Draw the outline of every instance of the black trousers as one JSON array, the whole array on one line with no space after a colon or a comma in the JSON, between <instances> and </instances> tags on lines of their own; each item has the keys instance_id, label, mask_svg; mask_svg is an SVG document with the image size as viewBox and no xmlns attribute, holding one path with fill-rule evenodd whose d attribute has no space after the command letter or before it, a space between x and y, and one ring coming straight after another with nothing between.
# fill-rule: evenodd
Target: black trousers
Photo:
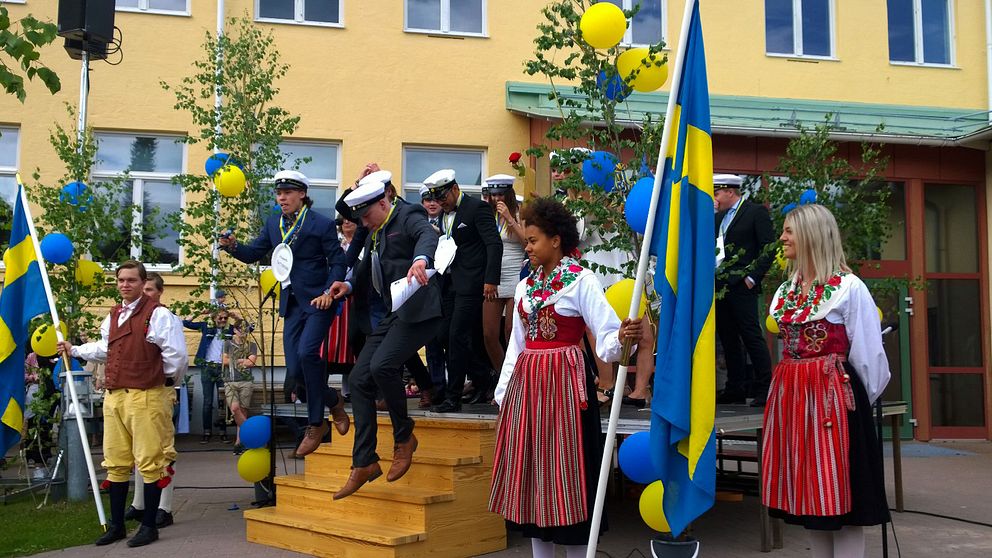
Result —
<instances>
[{"instance_id":1,"label":"black trousers","mask_svg":"<svg viewBox=\"0 0 992 558\"><path fill-rule=\"evenodd\" d=\"M328 372L324 361L319 354L320 347L326 338L327 333L334 316L330 310L307 313L295 302L291 297L284 320L284 350L286 361L286 377L302 377L305 384L308 421L310 425L320 425L325 418L324 407L331 408L338 403L337 391L328 386ZM282 295L288 296L289 292Z\"/></svg>"},{"instance_id":2,"label":"black trousers","mask_svg":"<svg viewBox=\"0 0 992 558\"><path fill-rule=\"evenodd\" d=\"M367 338L349 377L355 430L355 438L353 450L353 467L365 467L379 460L376 450L377 436L377 423L375 403L377 390L381 393L387 405L394 432L394 443L400 443L408 440L413 431L414 421L408 416L406 399L401 370L404 363L422 347L437 335L439 320L434 319L416 323L401 322L392 314L385 317Z\"/></svg>"},{"instance_id":3,"label":"black trousers","mask_svg":"<svg viewBox=\"0 0 992 558\"><path fill-rule=\"evenodd\" d=\"M725 355L728 375L724 393L734 396L745 397L750 393L762 401L767 395L771 377L771 360L759 321L758 301L760 293L758 288L747 290L743 283L731 288L722 299L715 301L716 327ZM745 351L750 358L753 368L753 377L748 377L745 358Z\"/></svg>"},{"instance_id":4,"label":"black trousers","mask_svg":"<svg viewBox=\"0 0 992 558\"><path fill-rule=\"evenodd\" d=\"M483 298L481 293L477 295L458 294L448 291L442 297L443 322L439 338L446 353L448 377L446 399L452 402L460 403L467 374L471 377L475 386L480 389L488 389L489 378L483 375L483 371L488 372L488 366L482 367L480 352L482 348L476 345L476 328L481 328Z\"/></svg>"}]
</instances>

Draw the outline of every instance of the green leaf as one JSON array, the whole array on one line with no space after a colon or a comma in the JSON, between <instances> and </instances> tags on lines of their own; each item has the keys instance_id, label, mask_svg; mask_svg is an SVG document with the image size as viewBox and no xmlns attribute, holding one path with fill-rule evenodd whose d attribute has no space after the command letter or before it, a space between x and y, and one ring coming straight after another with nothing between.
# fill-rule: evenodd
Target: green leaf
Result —
<instances>
[{"instance_id":1,"label":"green leaf","mask_svg":"<svg viewBox=\"0 0 992 558\"><path fill-rule=\"evenodd\" d=\"M60 79L54 71L46 67L39 67L37 70L37 75L43 82L48 89L53 94L61 90L61 84Z\"/></svg>"}]
</instances>

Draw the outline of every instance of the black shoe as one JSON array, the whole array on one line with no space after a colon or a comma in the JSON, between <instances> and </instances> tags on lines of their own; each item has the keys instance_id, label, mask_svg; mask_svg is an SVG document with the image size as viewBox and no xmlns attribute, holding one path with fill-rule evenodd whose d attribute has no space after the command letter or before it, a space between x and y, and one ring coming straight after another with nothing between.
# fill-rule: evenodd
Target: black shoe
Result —
<instances>
[{"instance_id":1,"label":"black shoe","mask_svg":"<svg viewBox=\"0 0 992 558\"><path fill-rule=\"evenodd\" d=\"M221 436L221 442L225 444L230 443L231 441L228 437L226 433L223 433Z\"/></svg>"},{"instance_id":2,"label":"black shoe","mask_svg":"<svg viewBox=\"0 0 992 558\"><path fill-rule=\"evenodd\" d=\"M108 525L108 530L99 538L95 542L95 546L105 546L116 542L122 539L126 538L126 531L123 526L116 526L112 523Z\"/></svg>"},{"instance_id":3,"label":"black shoe","mask_svg":"<svg viewBox=\"0 0 992 558\"><path fill-rule=\"evenodd\" d=\"M462 404L459 402L454 402L447 400L442 403L431 408L432 412L441 413L461 412Z\"/></svg>"},{"instance_id":4,"label":"black shoe","mask_svg":"<svg viewBox=\"0 0 992 558\"><path fill-rule=\"evenodd\" d=\"M157 540L158 540L158 532L157 528L141 525L136 534L127 541L127 547L138 547L147 545Z\"/></svg>"},{"instance_id":5,"label":"black shoe","mask_svg":"<svg viewBox=\"0 0 992 558\"><path fill-rule=\"evenodd\" d=\"M163 528L172 525L174 522L173 514L162 509L158 509L156 515L156 528Z\"/></svg>"},{"instance_id":6,"label":"black shoe","mask_svg":"<svg viewBox=\"0 0 992 558\"><path fill-rule=\"evenodd\" d=\"M235 455L239 455L243 454L246 450L245 446L244 445L240 443L236 443L233 447L233 454Z\"/></svg>"},{"instance_id":7,"label":"black shoe","mask_svg":"<svg viewBox=\"0 0 992 558\"><path fill-rule=\"evenodd\" d=\"M206 444L210 442L211 435L209 432L205 432L202 436L200 443L202 446L202 444Z\"/></svg>"},{"instance_id":8,"label":"black shoe","mask_svg":"<svg viewBox=\"0 0 992 558\"><path fill-rule=\"evenodd\" d=\"M351 395L350 393L348 394L343 395L343 399L345 403L351 403Z\"/></svg>"},{"instance_id":9,"label":"black shoe","mask_svg":"<svg viewBox=\"0 0 992 558\"><path fill-rule=\"evenodd\" d=\"M128 507L125 513L124 518L126 521L130 521L134 520L139 521L143 518L144 510L139 510L132 505Z\"/></svg>"},{"instance_id":10,"label":"black shoe","mask_svg":"<svg viewBox=\"0 0 992 558\"><path fill-rule=\"evenodd\" d=\"M716 404L742 404L746 403L746 398L742 395L736 393L730 392L725 391L716 397Z\"/></svg>"},{"instance_id":11,"label":"black shoe","mask_svg":"<svg viewBox=\"0 0 992 558\"><path fill-rule=\"evenodd\" d=\"M489 390L480 390L475 391L472 396L467 399L463 398L463 403L471 405L478 404L488 404L492 401L492 397L488 391Z\"/></svg>"},{"instance_id":12,"label":"black shoe","mask_svg":"<svg viewBox=\"0 0 992 558\"><path fill-rule=\"evenodd\" d=\"M474 388L473 390L466 392L461 396L461 400L463 403L467 403L472 400L478 397L480 391Z\"/></svg>"},{"instance_id":13,"label":"black shoe","mask_svg":"<svg viewBox=\"0 0 992 558\"><path fill-rule=\"evenodd\" d=\"M766 398L762 397L760 398L756 398L750 403L750 407L765 407L766 405Z\"/></svg>"},{"instance_id":14,"label":"black shoe","mask_svg":"<svg viewBox=\"0 0 992 558\"><path fill-rule=\"evenodd\" d=\"M636 407L638 409L643 409L646 405L646 398L635 398L627 396L623 396L622 401L622 405L628 405Z\"/></svg>"}]
</instances>

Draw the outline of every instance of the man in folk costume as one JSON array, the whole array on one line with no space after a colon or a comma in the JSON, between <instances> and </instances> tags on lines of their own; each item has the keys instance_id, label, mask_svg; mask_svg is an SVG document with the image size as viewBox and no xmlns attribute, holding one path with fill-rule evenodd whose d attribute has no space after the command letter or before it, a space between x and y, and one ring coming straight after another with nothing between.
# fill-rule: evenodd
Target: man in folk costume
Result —
<instances>
[{"instance_id":1,"label":"man in folk costume","mask_svg":"<svg viewBox=\"0 0 992 558\"><path fill-rule=\"evenodd\" d=\"M284 169L275 175L276 200L283 212L269 217L260 233L251 243L240 245L233 235L226 233L219 238L220 247L245 264L258 262L271 252L274 268L280 260L283 267L289 267L287 280L282 281L279 314L284 317L284 350L288 375L302 377L306 388L308 424L304 438L296 451L296 455L306 455L316 450L329 428L324 416L324 406L328 407L336 430L343 436L349 430L349 419L344 410L344 401L335 390L327 385L326 368L319 351L335 314L332 305L321 307L313 303L322 295L329 292L332 284L343 279L345 274L344 254L331 219L311 209L312 201L307 195L309 181L303 173Z\"/></svg>"},{"instance_id":2,"label":"man in folk costume","mask_svg":"<svg viewBox=\"0 0 992 558\"><path fill-rule=\"evenodd\" d=\"M390 203L386 200L383 182L364 184L348 194L345 199L351 210L370 231L350 282L335 282L328 294L314 302L321 307L328 307L332 301L353 293L357 315L366 312L370 291L376 291L389 311L368 336L349 377L356 430L351 474L343 487L333 496L336 500L352 494L365 484L381 476L382 472L376 452L377 426L375 399L377 390L382 393L393 426L394 454L386 479L391 482L403 476L410 466L418 442L413 432L414 422L408 415L401 366L437 334L441 313L438 279L429 277L438 240L437 234L427 221L426 211L420 206L407 203ZM398 308L392 299L390 285L397 280L420 283L421 287Z\"/></svg>"},{"instance_id":3,"label":"man in folk costume","mask_svg":"<svg viewBox=\"0 0 992 558\"><path fill-rule=\"evenodd\" d=\"M158 539L156 516L162 489L172 481L166 468L176 458L172 417L174 390L166 382L187 367L188 357L183 331L172 314L157 301L141 294L148 274L140 261L125 261L116 270L117 287L123 301L114 307L100 327L100 340L75 347L65 340L59 344L60 351L73 357L106 363L104 414L103 465L107 470L107 478L103 486L109 490L111 515L110 527L95 543L99 546L110 544L126 537L124 514L130 474L136 464L144 483L145 509L139 530L127 543L130 547L144 546Z\"/></svg>"}]
</instances>

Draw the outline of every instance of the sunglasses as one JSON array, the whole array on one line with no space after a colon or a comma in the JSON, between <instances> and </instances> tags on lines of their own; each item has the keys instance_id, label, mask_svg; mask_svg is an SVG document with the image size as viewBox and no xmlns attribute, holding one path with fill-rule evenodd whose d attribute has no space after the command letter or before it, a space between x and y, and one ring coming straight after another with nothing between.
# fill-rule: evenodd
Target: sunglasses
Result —
<instances>
[{"instance_id":1,"label":"sunglasses","mask_svg":"<svg viewBox=\"0 0 992 558\"><path fill-rule=\"evenodd\" d=\"M439 192L435 193L428 191L422 194L422 201L441 201L445 199L451 190L451 186Z\"/></svg>"}]
</instances>

